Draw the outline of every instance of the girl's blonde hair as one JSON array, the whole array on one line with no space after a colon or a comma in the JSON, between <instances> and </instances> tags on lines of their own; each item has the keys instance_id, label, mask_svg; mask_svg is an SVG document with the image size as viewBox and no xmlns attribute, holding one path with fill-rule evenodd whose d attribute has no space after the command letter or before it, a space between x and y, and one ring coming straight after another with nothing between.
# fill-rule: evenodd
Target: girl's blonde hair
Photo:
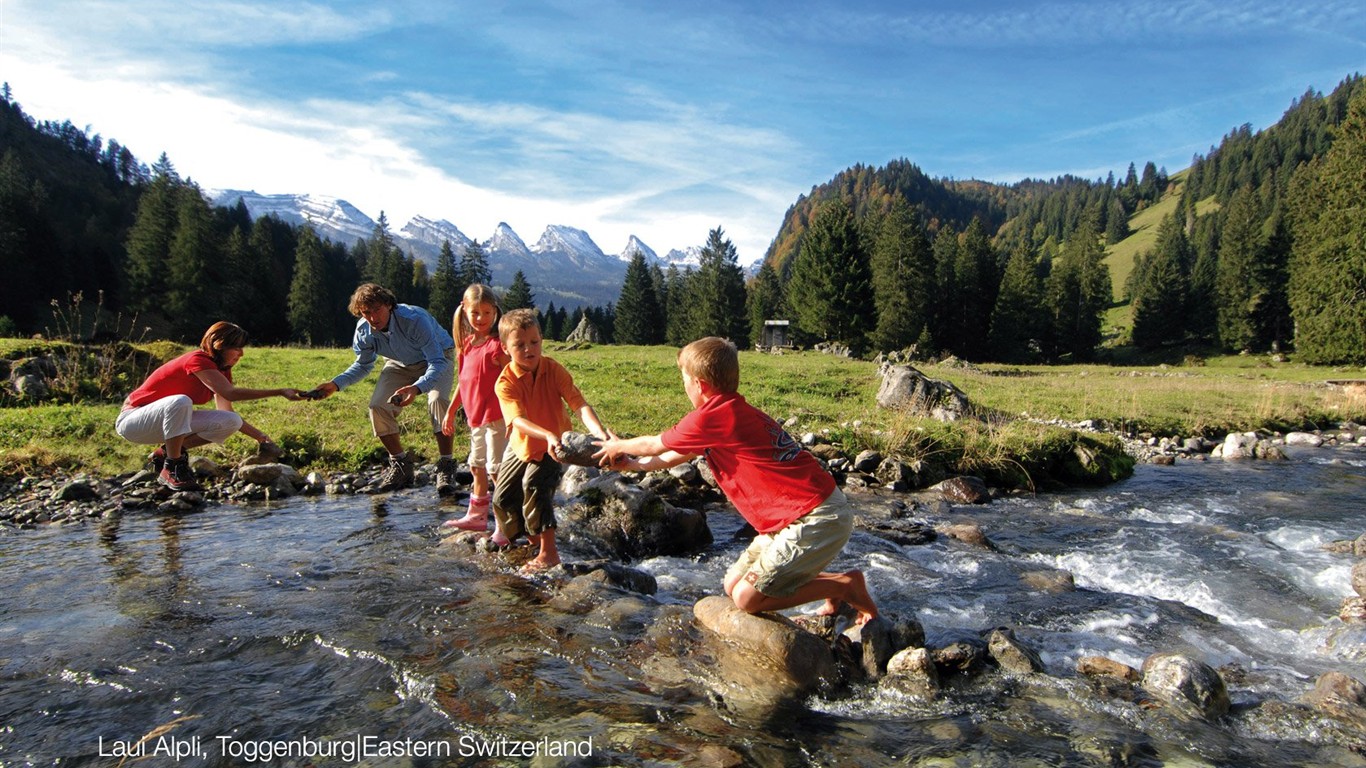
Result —
<instances>
[{"instance_id":1,"label":"girl's blonde hair","mask_svg":"<svg viewBox=\"0 0 1366 768\"><path fill-rule=\"evenodd\" d=\"M475 305L487 303L495 308L495 316L491 332L496 333L502 313L496 294L492 288L484 284L475 283L468 286L463 295L461 303L454 313L453 326L457 352L463 355L466 340L474 335L474 329L465 312L466 305L471 302Z\"/></svg>"}]
</instances>

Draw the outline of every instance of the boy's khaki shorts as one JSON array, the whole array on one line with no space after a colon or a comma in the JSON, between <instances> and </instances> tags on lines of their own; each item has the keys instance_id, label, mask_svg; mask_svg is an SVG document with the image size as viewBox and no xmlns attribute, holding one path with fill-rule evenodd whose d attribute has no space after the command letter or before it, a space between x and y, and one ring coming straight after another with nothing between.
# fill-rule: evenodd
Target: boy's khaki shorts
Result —
<instances>
[{"instance_id":1,"label":"boy's khaki shorts","mask_svg":"<svg viewBox=\"0 0 1366 768\"><path fill-rule=\"evenodd\" d=\"M822 572L839 554L852 534L854 512L842 491L836 488L826 500L802 517L775 533L757 535L748 547L728 570L725 583L729 583L751 571L756 577L753 586L762 594L773 597L791 595Z\"/></svg>"}]
</instances>

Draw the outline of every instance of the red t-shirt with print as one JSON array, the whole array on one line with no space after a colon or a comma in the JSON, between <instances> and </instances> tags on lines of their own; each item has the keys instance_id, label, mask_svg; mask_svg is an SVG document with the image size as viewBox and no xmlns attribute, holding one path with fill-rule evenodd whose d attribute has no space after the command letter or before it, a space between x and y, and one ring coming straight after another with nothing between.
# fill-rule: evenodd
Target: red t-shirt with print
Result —
<instances>
[{"instance_id":1,"label":"red t-shirt with print","mask_svg":"<svg viewBox=\"0 0 1366 768\"><path fill-rule=\"evenodd\" d=\"M773 419L750 404L737 392L713 396L660 436L664 447L679 453L704 455L722 490L740 513L759 533L766 534L780 530L821 504L837 488L833 477Z\"/></svg>"}]
</instances>

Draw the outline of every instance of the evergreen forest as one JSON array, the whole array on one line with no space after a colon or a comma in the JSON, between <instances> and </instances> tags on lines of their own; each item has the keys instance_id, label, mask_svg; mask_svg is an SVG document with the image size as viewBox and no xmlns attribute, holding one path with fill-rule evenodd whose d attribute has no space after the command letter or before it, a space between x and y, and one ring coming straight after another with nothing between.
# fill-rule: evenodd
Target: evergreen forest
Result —
<instances>
[{"instance_id":1,"label":"evergreen forest","mask_svg":"<svg viewBox=\"0 0 1366 768\"><path fill-rule=\"evenodd\" d=\"M122 145L66 123L38 121L25 114L6 84L0 104L0 269L0 335L50 334L66 308L94 306L108 333L192 341L215 319L228 319L246 327L258 344L348 345L355 321L346 311L347 298L360 281L378 282L447 323L470 282L506 284L502 308L537 307L547 338L561 340L588 324L605 343L680 345L707 334L729 337L743 347L765 343L765 321L788 320L788 342L841 346L858 355L912 349L916 355L1018 363L1068 362L1145 355L1155 360L1218 352L1277 352L1314 364L1366 364L1366 219L1358 211L1366 192L1366 86L1353 74L1326 95L1309 89L1268 129L1235 128L1175 175L1151 162L1130 165L1123 177L1028 179L1009 185L928 177L905 158L877 168L857 164L799 198L788 210L756 275L746 276L722 227L708 231L696 268L661 267L637 253L628 265L618 301L601 307L541 306L524 274L494 275L477 240L457 253L446 243L433 270L398 247L382 212L369 238L338 244L272 216L252 219L243 205L212 208L198 185L162 155L149 167ZM1153 231L1140 241L1130 224L1145 212L1163 212ZM1121 269L1113 253L1134 242L1146 243Z\"/></svg>"}]
</instances>

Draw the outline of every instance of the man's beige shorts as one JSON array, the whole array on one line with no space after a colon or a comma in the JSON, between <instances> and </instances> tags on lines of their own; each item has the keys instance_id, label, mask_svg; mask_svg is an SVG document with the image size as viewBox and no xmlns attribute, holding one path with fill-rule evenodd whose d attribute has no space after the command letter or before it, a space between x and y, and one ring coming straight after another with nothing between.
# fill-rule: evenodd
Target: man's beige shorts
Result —
<instances>
[{"instance_id":1,"label":"man's beige shorts","mask_svg":"<svg viewBox=\"0 0 1366 768\"><path fill-rule=\"evenodd\" d=\"M854 512L842 491L836 488L826 500L802 517L775 533L758 535L728 570L725 583L729 584L751 571L757 578L751 583L761 593L775 598L791 595L822 572L840 553L852 534Z\"/></svg>"}]
</instances>

